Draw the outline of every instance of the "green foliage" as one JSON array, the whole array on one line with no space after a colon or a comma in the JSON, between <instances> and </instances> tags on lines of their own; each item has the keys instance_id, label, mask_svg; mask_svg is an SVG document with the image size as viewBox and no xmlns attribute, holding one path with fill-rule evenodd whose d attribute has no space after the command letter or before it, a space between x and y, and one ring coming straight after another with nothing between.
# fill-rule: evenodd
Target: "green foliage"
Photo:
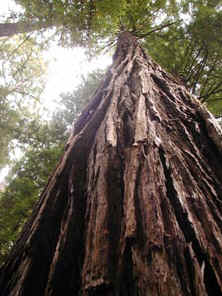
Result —
<instances>
[{"instance_id":1,"label":"green foliage","mask_svg":"<svg viewBox=\"0 0 222 296\"><path fill-rule=\"evenodd\" d=\"M1 147L0 156L0 168L6 164L9 160L8 155L11 148L13 139L18 139L18 136L24 128L25 120L28 116L25 114L28 106L35 108L37 104L44 85L45 62L43 62L42 55L39 48L31 37L26 36L25 39L20 36L16 36L10 39L6 38L0 40L0 143Z\"/></svg>"},{"instance_id":2,"label":"green foliage","mask_svg":"<svg viewBox=\"0 0 222 296\"><path fill-rule=\"evenodd\" d=\"M222 55L221 40L222 14L222 10L217 8L220 1L192 1L186 1L186 5L182 6L182 11L180 15L184 20L181 26L173 25L161 31L146 37L145 44L149 52L154 58L159 63L176 77L198 98L203 102L206 102L210 108L216 114L220 114L222 107L221 99L222 91Z\"/></svg>"},{"instance_id":3,"label":"green foliage","mask_svg":"<svg viewBox=\"0 0 222 296\"><path fill-rule=\"evenodd\" d=\"M194 95L210 106L216 106L214 102L221 99L221 93L222 69L221 65L222 57L221 42L222 12L220 0L209 1L203 0L173 0L169 1L165 0L117 0L111 1L107 0L81 1L56 0L52 1L34 0L17 0L25 9L24 20L30 19L34 22L47 23L51 26L56 27L56 32L59 43L66 46L77 45L83 45L95 50L115 41L118 34L121 30L127 30L132 32L139 37L144 37L143 40L149 52L156 60L160 64L185 84ZM177 21L174 25L163 27L167 24ZM154 30L159 27L159 28L165 28L159 31ZM154 34L147 34L152 31Z\"/></svg>"},{"instance_id":4,"label":"green foliage","mask_svg":"<svg viewBox=\"0 0 222 296\"><path fill-rule=\"evenodd\" d=\"M0 153L0 169L9 162L9 155L10 143L13 137L14 132L14 128L16 124L18 121L18 114L14 110L10 108L8 103L3 101L4 100L0 100L0 144L1 148Z\"/></svg>"},{"instance_id":5,"label":"green foliage","mask_svg":"<svg viewBox=\"0 0 222 296\"><path fill-rule=\"evenodd\" d=\"M71 1L65 0L48 1L38 0L17 0L16 2L25 7L25 12L19 19L25 23L28 22L42 24L43 27L56 27L56 32L59 43L66 46L75 45L88 45L91 49L103 45L103 40L111 39L115 39L118 32L123 29L136 33L146 33L157 21L160 23L160 15L168 15L171 10L171 17L175 14L177 5L176 1L159 0L155 1L149 0L102 0Z\"/></svg>"},{"instance_id":6,"label":"green foliage","mask_svg":"<svg viewBox=\"0 0 222 296\"><path fill-rule=\"evenodd\" d=\"M26 97L28 100L31 96L38 99L42 91L44 84L44 74L46 69L46 65L43 59L39 46L34 39L29 36L23 36L19 35L11 38L5 38L0 40L0 98L7 100L9 95L13 96L17 104L22 98Z\"/></svg>"}]
</instances>

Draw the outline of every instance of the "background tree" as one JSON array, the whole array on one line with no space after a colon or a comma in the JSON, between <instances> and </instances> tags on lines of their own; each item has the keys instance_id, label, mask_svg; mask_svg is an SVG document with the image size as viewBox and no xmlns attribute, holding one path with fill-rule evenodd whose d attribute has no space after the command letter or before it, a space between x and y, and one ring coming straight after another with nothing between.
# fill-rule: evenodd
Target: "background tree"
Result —
<instances>
[{"instance_id":1,"label":"background tree","mask_svg":"<svg viewBox=\"0 0 222 296\"><path fill-rule=\"evenodd\" d=\"M16 36L10 39L6 38L2 38L0 44L0 143L1 147L0 158L0 169L9 162L9 150L13 148L13 144L12 140L19 140L20 133L25 131L25 124L33 114L33 110L38 109L39 99L44 86L44 75L46 66L39 48L34 39L29 36Z\"/></svg>"}]
</instances>

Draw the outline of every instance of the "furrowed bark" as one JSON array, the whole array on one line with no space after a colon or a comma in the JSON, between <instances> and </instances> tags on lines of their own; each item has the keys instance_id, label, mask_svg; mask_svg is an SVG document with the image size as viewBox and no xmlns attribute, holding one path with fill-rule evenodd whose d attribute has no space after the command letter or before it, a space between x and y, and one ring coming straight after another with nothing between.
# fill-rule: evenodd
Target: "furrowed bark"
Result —
<instances>
[{"instance_id":1,"label":"furrowed bark","mask_svg":"<svg viewBox=\"0 0 222 296\"><path fill-rule=\"evenodd\" d=\"M221 167L222 155L222 133L210 113L167 73L147 56L134 37L127 31L120 35L113 63L100 87L94 95L92 101L81 115L67 144L65 153L48 183L34 212L1 272L0 283L1 296L51 295L114 296L145 296L150 295L189 296L222 295L222 171Z\"/></svg>"}]
</instances>

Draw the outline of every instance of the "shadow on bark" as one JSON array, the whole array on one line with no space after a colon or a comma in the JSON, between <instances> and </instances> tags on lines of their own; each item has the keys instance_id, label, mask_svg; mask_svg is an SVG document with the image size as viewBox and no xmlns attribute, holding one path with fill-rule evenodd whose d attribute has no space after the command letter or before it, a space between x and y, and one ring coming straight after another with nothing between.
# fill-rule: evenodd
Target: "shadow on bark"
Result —
<instances>
[{"instance_id":1,"label":"shadow on bark","mask_svg":"<svg viewBox=\"0 0 222 296\"><path fill-rule=\"evenodd\" d=\"M189 94L185 88L148 57L135 38L127 31L120 35L113 63L91 101L80 117L68 142L64 154L50 179L30 219L1 271L0 280L1 296L55 296L59 295L150 296L164 295L175 296L199 296L222 295L222 192L221 188L222 178L221 162L222 158L222 132L210 113L193 98Z\"/></svg>"}]
</instances>

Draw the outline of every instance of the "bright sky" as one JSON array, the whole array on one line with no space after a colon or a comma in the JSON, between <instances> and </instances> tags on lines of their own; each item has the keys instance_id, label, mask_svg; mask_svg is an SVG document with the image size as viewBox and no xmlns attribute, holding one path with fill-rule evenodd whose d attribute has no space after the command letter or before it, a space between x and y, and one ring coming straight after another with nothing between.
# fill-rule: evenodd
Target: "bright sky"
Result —
<instances>
[{"instance_id":1,"label":"bright sky","mask_svg":"<svg viewBox=\"0 0 222 296\"><path fill-rule=\"evenodd\" d=\"M43 99L48 107L54 108L53 101L59 97L59 94L68 92L74 90L80 82L82 76L87 76L87 74L96 69L101 68L99 69L106 68L111 62L111 55L103 55L91 60L90 63L87 59L83 49L78 48L70 49L65 49L54 45L45 54L45 58L49 61L49 65L47 73L47 79L46 86L45 90L43 94ZM10 10L16 10L16 6L18 10L18 8L13 0L0 0L0 15L7 15Z\"/></svg>"},{"instance_id":2,"label":"bright sky","mask_svg":"<svg viewBox=\"0 0 222 296\"><path fill-rule=\"evenodd\" d=\"M91 60L89 63L83 49L78 48L70 49L65 49L54 45L45 53L45 57L49 62L47 73L47 79L45 91L42 95L42 100L46 106L52 110L56 107L55 100L58 99L60 94L63 93L70 92L76 88L80 82L82 76L86 77L88 73L99 68L102 69L106 67L111 64L111 55L106 55L100 56ZM0 0L0 16L7 15L10 10L16 10L16 6L13 0ZM0 173L0 184L4 179L8 172L8 168L4 168Z\"/></svg>"},{"instance_id":3,"label":"bright sky","mask_svg":"<svg viewBox=\"0 0 222 296\"><path fill-rule=\"evenodd\" d=\"M71 49L67 49L61 48L57 46L53 46L46 54L46 58L50 61L48 69L47 80L46 87L43 96L45 102L48 107L53 108L54 106L53 101L60 96L59 94L68 92L73 90L77 87L81 80L82 76L86 77L88 73L99 68L102 69L106 67L111 64L111 55L103 55L88 61L83 49L77 48Z\"/></svg>"}]
</instances>

